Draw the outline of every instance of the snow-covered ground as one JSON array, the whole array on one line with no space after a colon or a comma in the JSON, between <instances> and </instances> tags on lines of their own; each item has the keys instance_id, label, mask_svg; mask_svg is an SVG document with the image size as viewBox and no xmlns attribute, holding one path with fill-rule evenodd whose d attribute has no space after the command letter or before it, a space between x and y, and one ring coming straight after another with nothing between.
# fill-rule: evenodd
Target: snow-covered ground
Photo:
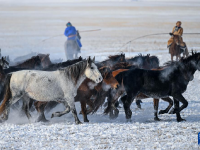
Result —
<instances>
[{"instance_id":1,"label":"snow-covered ground","mask_svg":"<svg viewBox=\"0 0 200 150\"><path fill-rule=\"evenodd\" d=\"M41 40L63 33L66 22L70 21L80 30L102 29L98 32L82 33L82 39L83 47L81 55L84 57L91 55L97 57L97 60L104 60L108 55L123 52L129 57L137 55L138 53L156 55L159 57L161 64L171 59L166 48L166 43L169 37L168 35L148 37L132 42L130 46L120 47L130 40L143 35L155 33L167 33L171 31L177 20L183 21L184 32L199 32L200 28L200 4L198 1L194 2L150 2L136 1L130 2L126 1L116 2L99 2L92 3L87 2L65 3L61 0L57 3L53 0L49 3L41 2L30 3L26 2L20 3L8 3L14 1L6 1L2 0L0 3L0 20L2 20L0 26L0 45L3 55L10 55L11 59L33 52L50 53L51 59L64 58L63 43L67 39L63 36L50 39L44 42ZM102 115L103 109L100 109L96 114L87 116L91 122L80 125L74 125L74 119L70 113L59 118L50 119L51 113L46 114L49 123L35 123L38 114L34 111L30 121L25 117L19 115L19 111L11 110L9 119L4 123L0 124L0 149L94 149L178 149L198 149L198 132L200 132L200 102L199 98L200 84L200 72L196 72L194 80L188 85L188 89L184 94L185 98L189 101L188 107L181 112L182 117L188 121L177 123L175 115L167 114L160 116L161 121L156 123L153 119L154 112L152 99L143 100L142 106L142 110L138 110L135 104L132 104L131 108L133 112L131 124L126 122L123 109L120 109L120 113L118 118L114 120L110 120L107 116ZM190 48L200 50L199 35L184 35L184 39ZM167 103L161 100L159 109L163 109L167 107ZM60 105L51 111L52 112L65 109ZM79 113L80 110L80 103L75 104ZM82 121L82 115L78 116Z\"/></svg>"}]
</instances>

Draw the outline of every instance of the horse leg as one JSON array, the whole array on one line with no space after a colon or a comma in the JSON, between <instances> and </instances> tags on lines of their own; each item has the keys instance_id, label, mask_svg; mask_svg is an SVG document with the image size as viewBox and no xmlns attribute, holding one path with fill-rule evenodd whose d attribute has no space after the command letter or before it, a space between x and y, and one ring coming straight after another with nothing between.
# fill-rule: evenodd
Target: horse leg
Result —
<instances>
[{"instance_id":1,"label":"horse leg","mask_svg":"<svg viewBox=\"0 0 200 150\"><path fill-rule=\"evenodd\" d=\"M173 61L173 55L171 53L171 61Z\"/></svg>"},{"instance_id":2,"label":"horse leg","mask_svg":"<svg viewBox=\"0 0 200 150\"><path fill-rule=\"evenodd\" d=\"M132 111L131 112L130 106L134 99L137 94L138 93L135 93L127 92L127 95L123 96L121 99L121 100L123 103L124 108L126 116L127 121L131 121Z\"/></svg>"},{"instance_id":3,"label":"horse leg","mask_svg":"<svg viewBox=\"0 0 200 150\"><path fill-rule=\"evenodd\" d=\"M72 107L70 107L72 113L75 119L75 123L78 124L82 124L79 119L77 115L77 111L76 110L75 105Z\"/></svg>"},{"instance_id":4,"label":"horse leg","mask_svg":"<svg viewBox=\"0 0 200 150\"><path fill-rule=\"evenodd\" d=\"M82 113L84 121L85 122L89 122L89 121L87 117L87 112L86 114L87 111L86 106L86 102L82 100L81 99L81 103L80 101L81 105Z\"/></svg>"},{"instance_id":5,"label":"horse leg","mask_svg":"<svg viewBox=\"0 0 200 150\"><path fill-rule=\"evenodd\" d=\"M187 121L180 116L180 112L176 112L177 121L179 122L183 121ZM175 98L174 101L175 109L179 109L179 100L178 102Z\"/></svg>"},{"instance_id":6,"label":"horse leg","mask_svg":"<svg viewBox=\"0 0 200 150\"><path fill-rule=\"evenodd\" d=\"M114 105L117 103L113 103L112 106L112 118L110 119L116 119L118 117L119 111L117 107Z\"/></svg>"},{"instance_id":7,"label":"horse leg","mask_svg":"<svg viewBox=\"0 0 200 150\"><path fill-rule=\"evenodd\" d=\"M183 121L185 120L183 119L178 115L181 115L177 113L179 113L185 108L188 106L188 101L181 95L183 94L173 94L174 101L176 104L176 106L173 112L174 113L178 114L177 115L177 120L178 122ZM181 107L179 107L179 105L177 101L182 102L183 103Z\"/></svg>"},{"instance_id":8,"label":"horse leg","mask_svg":"<svg viewBox=\"0 0 200 150\"><path fill-rule=\"evenodd\" d=\"M169 105L165 110L161 110L160 109L159 114L163 114L168 113L172 106L173 106L173 102L171 98L167 97L168 98L163 98L161 99L169 103Z\"/></svg>"},{"instance_id":9,"label":"horse leg","mask_svg":"<svg viewBox=\"0 0 200 150\"><path fill-rule=\"evenodd\" d=\"M29 104L30 98L27 96L25 96L21 99L23 99L23 108L28 119L30 120L31 116L31 114L29 112Z\"/></svg>"},{"instance_id":10,"label":"horse leg","mask_svg":"<svg viewBox=\"0 0 200 150\"><path fill-rule=\"evenodd\" d=\"M11 92L9 92L5 94L4 100L1 105L0 109L3 109L3 115L1 119L0 118L0 122L6 121L8 118L10 111L10 109L11 105L12 105L18 101L21 97L14 97L12 98ZM4 102L5 100L5 104Z\"/></svg>"},{"instance_id":11,"label":"horse leg","mask_svg":"<svg viewBox=\"0 0 200 150\"><path fill-rule=\"evenodd\" d=\"M36 109L33 107L34 100L32 99L30 99L29 106L30 111L32 112Z\"/></svg>"},{"instance_id":12,"label":"horse leg","mask_svg":"<svg viewBox=\"0 0 200 150\"><path fill-rule=\"evenodd\" d=\"M155 99L154 97L153 101L154 99L154 120L156 121L160 121L160 119L158 117L158 113L157 115L159 104L159 99Z\"/></svg>"},{"instance_id":13,"label":"horse leg","mask_svg":"<svg viewBox=\"0 0 200 150\"><path fill-rule=\"evenodd\" d=\"M86 103L89 107L89 110L87 106L86 110L86 113L87 115L91 113L94 108L94 104L91 99L88 99L86 102Z\"/></svg>"},{"instance_id":14,"label":"horse leg","mask_svg":"<svg viewBox=\"0 0 200 150\"><path fill-rule=\"evenodd\" d=\"M178 56L176 54L176 61L178 61Z\"/></svg>"},{"instance_id":15,"label":"horse leg","mask_svg":"<svg viewBox=\"0 0 200 150\"><path fill-rule=\"evenodd\" d=\"M141 109L141 105L142 101L140 100L136 100L136 102L137 108Z\"/></svg>"},{"instance_id":16,"label":"horse leg","mask_svg":"<svg viewBox=\"0 0 200 150\"><path fill-rule=\"evenodd\" d=\"M66 101L61 102L65 105L66 109L65 110L61 112L57 112L53 113L52 114L51 118L56 117L60 117L64 115L65 114L69 113L70 111L70 107Z\"/></svg>"},{"instance_id":17,"label":"horse leg","mask_svg":"<svg viewBox=\"0 0 200 150\"><path fill-rule=\"evenodd\" d=\"M34 103L36 109L39 113L39 117L37 118L36 122L48 122L48 121L45 116L44 113L45 108L48 103L49 102L40 102L38 101Z\"/></svg>"}]
</instances>

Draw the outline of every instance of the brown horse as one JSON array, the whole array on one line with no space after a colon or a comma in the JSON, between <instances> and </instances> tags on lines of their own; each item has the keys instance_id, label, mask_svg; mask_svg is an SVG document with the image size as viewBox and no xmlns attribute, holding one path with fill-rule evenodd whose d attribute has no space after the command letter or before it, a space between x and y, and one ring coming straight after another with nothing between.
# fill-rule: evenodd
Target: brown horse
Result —
<instances>
[{"instance_id":1,"label":"brown horse","mask_svg":"<svg viewBox=\"0 0 200 150\"><path fill-rule=\"evenodd\" d=\"M181 37L178 35L173 35L173 41L169 49L169 53L171 54L171 61L173 61L173 57L176 56L176 61L180 60L181 56L181 53L183 53L183 57L187 57L189 55L188 50L186 45L186 49L184 50L183 51L180 47L181 38L180 40Z\"/></svg>"},{"instance_id":2,"label":"brown horse","mask_svg":"<svg viewBox=\"0 0 200 150\"><path fill-rule=\"evenodd\" d=\"M94 82L88 79L84 80L84 81L80 86L78 89L77 94L75 98L75 102L80 102L81 104L81 108L83 116L84 122L89 122L88 118L87 117L87 113L86 104L90 106L90 108L93 108L93 102L89 99L93 96L91 95L95 95L102 90L106 90L104 88L105 85L104 84L110 85L114 89L118 87L118 83L114 77L113 78L112 73L109 67L102 67L98 70L101 72L103 78L103 82L102 82L98 84L94 84ZM40 115L37 121L43 121L43 122L47 121L44 114L44 110L47 103L41 102L36 102L35 105L36 109L40 114ZM59 103L52 103L51 108L56 106ZM63 114L58 116L56 117L59 117L61 116L65 114ZM53 114L52 117L55 117Z\"/></svg>"}]
</instances>

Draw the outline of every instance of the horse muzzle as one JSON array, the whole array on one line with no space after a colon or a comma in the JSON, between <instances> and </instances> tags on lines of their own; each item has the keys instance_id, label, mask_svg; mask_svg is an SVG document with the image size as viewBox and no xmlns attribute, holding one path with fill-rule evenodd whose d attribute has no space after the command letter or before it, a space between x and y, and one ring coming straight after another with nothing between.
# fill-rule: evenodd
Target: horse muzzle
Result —
<instances>
[{"instance_id":1,"label":"horse muzzle","mask_svg":"<svg viewBox=\"0 0 200 150\"><path fill-rule=\"evenodd\" d=\"M100 83L103 79L101 76L95 80L96 83Z\"/></svg>"}]
</instances>

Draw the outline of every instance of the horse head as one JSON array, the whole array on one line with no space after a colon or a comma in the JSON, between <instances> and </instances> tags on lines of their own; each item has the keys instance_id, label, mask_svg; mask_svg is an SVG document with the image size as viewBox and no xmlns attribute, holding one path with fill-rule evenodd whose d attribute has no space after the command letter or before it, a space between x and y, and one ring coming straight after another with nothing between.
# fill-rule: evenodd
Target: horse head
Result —
<instances>
[{"instance_id":1,"label":"horse head","mask_svg":"<svg viewBox=\"0 0 200 150\"><path fill-rule=\"evenodd\" d=\"M180 45L180 38L182 38L178 35L173 35L174 41L176 44L176 45Z\"/></svg>"},{"instance_id":2,"label":"horse head","mask_svg":"<svg viewBox=\"0 0 200 150\"><path fill-rule=\"evenodd\" d=\"M41 60L39 56L34 56L29 60L34 59L34 68L39 69L41 69L43 67L41 61ZM31 63L30 60L29 63ZM28 62L28 61L27 60L27 62Z\"/></svg>"},{"instance_id":3,"label":"horse head","mask_svg":"<svg viewBox=\"0 0 200 150\"><path fill-rule=\"evenodd\" d=\"M92 61L90 57L87 59L87 64L84 74L85 72L86 77L92 80L97 83L100 83L102 80L103 79L102 76L97 67L94 63L95 61L95 56Z\"/></svg>"},{"instance_id":4,"label":"horse head","mask_svg":"<svg viewBox=\"0 0 200 150\"><path fill-rule=\"evenodd\" d=\"M52 64L50 59L49 56L51 54L41 55L38 54L38 56L39 56L41 60L41 64L43 68L46 68Z\"/></svg>"},{"instance_id":5,"label":"horse head","mask_svg":"<svg viewBox=\"0 0 200 150\"><path fill-rule=\"evenodd\" d=\"M181 62L181 65L179 66L185 66L181 68L185 68L183 70L183 74L184 72L186 79L187 77L189 81L192 81L194 77L194 74L196 70L200 71L200 53L196 53L195 51L195 54L192 50L192 55L191 55L188 57L184 59L185 58L181 58L179 62Z\"/></svg>"},{"instance_id":6,"label":"horse head","mask_svg":"<svg viewBox=\"0 0 200 150\"><path fill-rule=\"evenodd\" d=\"M119 58L120 62L126 62L125 55L126 54L122 53L121 52L120 59Z\"/></svg>"},{"instance_id":7,"label":"horse head","mask_svg":"<svg viewBox=\"0 0 200 150\"><path fill-rule=\"evenodd\" d=\"M111 86L111 88L116 89L118 88L119 84L118 82L113 76L110 68L105 66L106 67L101 67L99 70L102 75L103 79L103 80L106 84Z\"/></svg>"},{"instance_id":8,"label":"horse head","mask_svg":"<svg viewBox=\"0 0 200 150\"><path fill-rule=\"evenodd\" d=\"M9 63L3 56L1 60L0 58L0 65L1 65L3 69L8 68L9 68Z\"/></svg>"}]
</instances>

